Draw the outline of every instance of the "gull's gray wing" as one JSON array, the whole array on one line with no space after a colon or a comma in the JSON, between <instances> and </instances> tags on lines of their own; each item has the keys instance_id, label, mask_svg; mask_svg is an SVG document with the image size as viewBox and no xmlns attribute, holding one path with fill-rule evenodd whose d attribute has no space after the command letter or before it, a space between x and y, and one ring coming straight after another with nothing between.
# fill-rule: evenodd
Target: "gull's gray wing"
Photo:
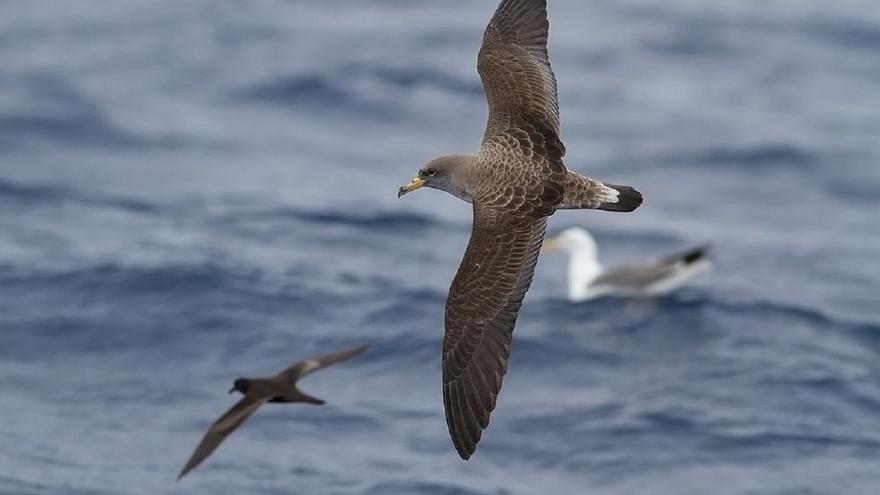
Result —
<instances>
[{"instance_id":1,"label":"gull's gray wing","mask_svg":"<svg viewBox=\"0 0 880 495\"><path fill-rule=\"evenodd\" d=\"M590 286L605 286L625 290L642 290L666 279L676 276L695 264L708 258L711 246L707 244L692 249L671 255L651 263L638 264L625 266L610 270L595 279Z\"/></svg>"},{"instance_id":2,"label":"gull's gray wing","mask_svg":"<svg viewBox=\"0 0 880 495\"><path fill-rule=\"evenodd\" d=\"M519 216L475 205L472 235L459 269L451 285L446 308L443 348L443 394L447 423L452 440L460 456L466 460L473 454L494 408L507 367L513 330L522 301L530 285L544 236L546 218Z\"/></svg>"},{"instance_id":3,"label":"gull's gray wing","mask_svg":"<svg viewBox=\"0 0 880 495\"><path fill-rule=\"evenodd\" d=\"M604 273L595 279L590 285L593 286L605 286L622 289L642 290L656 283L673 275L676 271L675 265L665 263L654 265L640 265L626 266L614 269Z\"/></svg>"},{"instance_id":4,"label":"gull's gray wing","mask_svg":"<svg viewBox=\"0 0 880 495\"><path fill-rule=\"evenodd\" d=\"M195 450L177 478L179 480L203 461L223 442L228 435L234 431L255 411L263 404L266 400L255 400L244 397L215 422L211 426Z\"/></svg>"}]
</instances>

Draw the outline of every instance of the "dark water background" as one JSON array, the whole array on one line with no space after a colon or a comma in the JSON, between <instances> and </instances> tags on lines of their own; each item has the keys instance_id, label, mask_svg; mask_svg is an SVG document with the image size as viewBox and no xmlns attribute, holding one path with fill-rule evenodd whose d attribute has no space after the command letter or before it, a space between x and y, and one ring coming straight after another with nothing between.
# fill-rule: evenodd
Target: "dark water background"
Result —
<instances>
[{"instance_id":1,"label":"dark water background","mask_svg":"<svg viewBox=\"0 0 880 495\"><path fill-rule=\"evenodd\" d=\"M874 0L589 0L552 0L551 54L558 78L568 167L642 190L647 202L635 215L566 211L553 217L551 233L576 224L594 230L607 264L656 255L710 239L717 248L716 269L676 295L650 304L605 300L579 306L564 302L564 258L543 258L517 328L511 367L490 428L471 463L459 461L448 439L441 406L439 355L444 297L469 234L470 208L453 197L427 190L398 201L394 192L426 160L442 152L476 150L484 123L485 103L474 67L476 52L495 0L320 1L8 0L0 2L0 488L4 494L699 494L880 494L880 5ZM367 341L375 343L358 361L309 377L302 388L329 401L327 407L265 407L183 483L173 479L205 429L232 401L225 393L234 377L274 372L293 360Z\"/></svg>"}]
</instances>

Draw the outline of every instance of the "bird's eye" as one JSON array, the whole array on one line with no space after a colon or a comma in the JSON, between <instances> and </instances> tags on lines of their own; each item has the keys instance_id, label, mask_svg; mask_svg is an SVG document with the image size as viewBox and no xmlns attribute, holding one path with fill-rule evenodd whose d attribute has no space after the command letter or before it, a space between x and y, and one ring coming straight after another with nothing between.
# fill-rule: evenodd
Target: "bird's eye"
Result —
<instances>
[{"instance_id":1,"label":"bird's eye","mask_svg":"<svg viewBox=\"0 0 880 495\"><path fill-rule=\"evenodd\" d=\"M436 175L436 171L433 169L427 169L425 173L427 174L425 175L432 177Z\"/></svg>"}]
</instances>

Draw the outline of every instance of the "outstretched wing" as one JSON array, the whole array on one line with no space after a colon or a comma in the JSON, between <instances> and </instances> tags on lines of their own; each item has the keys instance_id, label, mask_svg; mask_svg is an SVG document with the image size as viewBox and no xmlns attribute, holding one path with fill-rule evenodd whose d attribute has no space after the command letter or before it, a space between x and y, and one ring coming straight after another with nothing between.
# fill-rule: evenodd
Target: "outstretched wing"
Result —
<instances>
[{"instance_id":1,"label":"outstretched wing","mask_svg":"<svg viewBox=\"0 0 880 495\"><path fill-rule=\"evenodd\" d=\"M446 307L445 325L446 329L443 344L443 394L448 428L457 451L463 459L468 459L474 452L494 408L507 367L513 330L521 303L530 285L544 236L547 218L519 217L475 205L473 231L461 265L452 283Z\"/></svg>"},{"instance_id":2,"label":"outstretched wing","mask_svg":"<svg viewBox=\"0 0 880 495\"><path fill-rule=\"evenodd\" d=\"M244 397L215 422L211 426L180 473L177 479L179 480L211 455L227 436L234 431L265 401L252 399Z\"/></svg>"},{"instance_id":3,"label":"outstretched wing","mask_svg":"<svg viewBox=\"0 0 880 495\"><path fill-rule=\"evenodd\" d=\"M504 0L497 9L485 32L482 46L478 58L478 71L481 77L489 106L489 117L484 139L484 143L512 129L534 128L551 133L558 138L560 129L556 79L550 66L547 48L549 23L547 19L546 0Z\"/></svg>"},{"instance_id":4,"label":"outstretched wing","mask_svg":"<svg viewBox=\"0 0 880 495\"><path fill-rule=\"evenodd\" d=\"M291 385L295 384L301 378L313 372L331 365L349 360L363 353L368 347L368 345L364 345L355 348L322 356L297 363L277 374L275 378Z\"/></svg>"}]
</instances>

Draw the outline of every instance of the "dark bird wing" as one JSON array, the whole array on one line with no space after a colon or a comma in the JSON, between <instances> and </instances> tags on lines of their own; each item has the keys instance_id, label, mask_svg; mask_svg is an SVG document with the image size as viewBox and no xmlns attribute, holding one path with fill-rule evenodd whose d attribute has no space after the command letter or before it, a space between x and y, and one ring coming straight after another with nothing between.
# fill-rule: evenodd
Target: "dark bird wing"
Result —
<instances>
[{"instance_id":1,"label":"dark bird wing","mask_svg":"<svg viewBox=\"0 0 880 495\"><path fill-rule=\"evenodd\" d=\"M349 360L363 353L368 348L368 344L343 351L329 354L297 363L277 374L275 378L291 385L295 384L301 378L313 372L326 367Z\"/></svg>"},{"instance_id":2,"label":"dark bird wing","mask_svg":"<svg viewBox=\"0 0 880 495\"><path fill-rule=\"evenodd\" d=\"M537 127L558 137L560 129L556 79L550 65L547 49L547 42L549 25L546 9L546 0L503 0L486 29L477 64L489 105L489 117L484 142L513 129L528 127Z\"/></svg>"},{"instance_id":3,"label":"dark bird wing","mask_svg":"<svg viewBox=\"0 0 880 495\"><path fill-rule=\"evenodd\" d=\"M475 205L473 231L461 265L452 283L446 307L445 324L446 329L443 344L443 394L448 428L457 451L463 459L468 459L473 453L495 405L507 367L513 330L521 303L530 285L544 236L547 218L519 217Z\"/></svg>"},{"instance_id":4,"label":"dark bird wing","mask_svg":"<svg viewBox=\"0 0 880 495\"><path fill-rule=\"evenodd\" d=\"M228 435L235 431L265 400L254 400L244 397L215 422L211 426L176 479L180 479L206 459L225 439Z\"/></svg>"}]
</instances>

